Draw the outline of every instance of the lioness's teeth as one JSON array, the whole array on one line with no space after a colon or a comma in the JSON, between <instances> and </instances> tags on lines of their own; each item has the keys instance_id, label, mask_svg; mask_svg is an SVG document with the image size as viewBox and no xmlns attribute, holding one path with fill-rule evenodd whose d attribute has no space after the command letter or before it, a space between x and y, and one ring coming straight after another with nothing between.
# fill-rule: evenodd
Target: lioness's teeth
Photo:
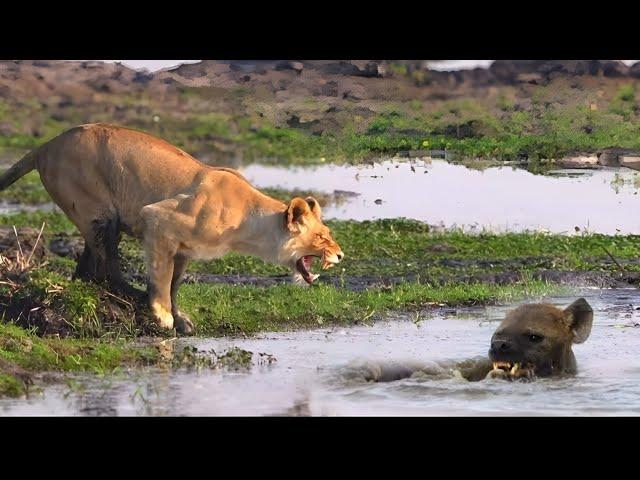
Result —
<instances>
[{"instance_id":1,"label":"lioness's teeth","mask_svg":"<svg viewBox=\"0 0 640 480\"><path fill-rule=\"evenodd\" d=\"M513 375L514 374L519 370L519 363L515 363L511 369L510 373Z\"/></svg>"},{"instance_id":2,"label":"lioness's teeth","mask_svg":"<svg viewBox=\"0 0 640 480\"><path fill-rule=\"evenodd\" d=\"M498 364L497 362L493 362L493 370L498 370L499 368Z\"/></svg>"}]
</instances>

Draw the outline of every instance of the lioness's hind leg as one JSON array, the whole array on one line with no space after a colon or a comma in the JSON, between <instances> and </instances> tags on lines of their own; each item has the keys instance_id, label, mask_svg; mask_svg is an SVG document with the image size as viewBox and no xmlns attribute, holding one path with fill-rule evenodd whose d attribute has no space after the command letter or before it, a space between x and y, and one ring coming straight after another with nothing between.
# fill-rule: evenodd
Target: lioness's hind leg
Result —
<instances>
[{"instance_id":1,"label":"lioness's hind leg","mask_svg":"<svg viewBox=\"0 0 640 480\"><path fill-rule=\"evenodd\" d=\"M177 304L177 292L182 282L184 274L188 265L188 258L179 254L174 257L174 263L173 274L171 284L171 309L175 324L176 330L180 333L186 335L193 333L194 329L194 325L188 316L179 310Z\"/></svg>"},{"instance_id":2,"label":"lioness's hind leg","mask_svg":"<svg viewBox=\"0 0 640 480\"><path fill-rule=\"evenodd\" d=\"M86 281L103 282L106 278L106 266L105 261L97 256L87 240L85 240L85 245L82 253L78 261L74 275L74 277Z\"/></svg>"},{"instance_id":3,"label":"lioness's hind leg","mask_svg":"<svg viewBox=\"0 0 640 480\"><path fill-rule=\"evenodd\" d=\"M99 243L104 252L105 258L106 278L111 289L118 293L140 299L145 296L145 292L135 288L126 281L122 274L119 252L118 248L122 237L119 220L116 216L115 218L106 218L94 220L92 223L96 236L96 242Z\"/></svg>"}]
</instances>

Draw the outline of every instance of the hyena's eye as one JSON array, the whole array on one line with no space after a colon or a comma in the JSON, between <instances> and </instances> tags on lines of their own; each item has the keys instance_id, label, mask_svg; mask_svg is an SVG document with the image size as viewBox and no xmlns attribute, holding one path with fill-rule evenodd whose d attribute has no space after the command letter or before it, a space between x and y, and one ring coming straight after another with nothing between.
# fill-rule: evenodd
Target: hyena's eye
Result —
<instances>
[{"instance_id":1,"label":"hyena's eye","mask_svg":"<svg viewBox=\"0 0 640 480\"><path fill-rule=\"evenodd\" d=\"M533 343L537 343L541 342L544 338L543 336L536 334L528 334L527 337L529 341Z\"/></svg>"}]
</instances>

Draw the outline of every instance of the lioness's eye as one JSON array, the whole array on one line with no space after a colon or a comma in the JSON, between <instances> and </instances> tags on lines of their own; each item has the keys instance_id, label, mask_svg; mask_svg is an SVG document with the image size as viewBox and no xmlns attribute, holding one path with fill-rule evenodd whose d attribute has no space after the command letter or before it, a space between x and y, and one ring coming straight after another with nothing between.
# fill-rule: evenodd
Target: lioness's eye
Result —
<instances>
[{"instance_id":1,"label":"lioness's eye","mask_svg":"<svg viewBox=\"0 0 640 480\"><path fill-rule=\"evenodd\" d=\"M543 336L535 334L528 334L527 336L529 341L534 343L538 343L542 341L543 340Z\"/></svg>"}]
</instances>

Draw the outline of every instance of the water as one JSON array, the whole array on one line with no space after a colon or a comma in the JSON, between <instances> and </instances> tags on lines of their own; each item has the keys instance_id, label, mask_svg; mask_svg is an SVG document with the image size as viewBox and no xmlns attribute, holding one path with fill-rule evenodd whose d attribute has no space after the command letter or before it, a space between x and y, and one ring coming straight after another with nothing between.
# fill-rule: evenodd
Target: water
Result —
<instances>
[{"instance_id":1,"label":"water","mask_svg":"<svg viewBox=\"0 0 640 480\"><path fill-rule=\"evenodd\" d=\"M387 161L371 166L324 165L316 167L278 167L251 165L240 170L258 188L272 187L295 188L329 192L344 190L361 194L325 208L324 213L327 218L366 220L382 218L407 217L446 227L460 227L469 230L515 231L544 230L556 233L576 233L575 228L607 234L636 234L640 232L640 198L637 187L640 174L629 169L583 170L560 170L547 175L535 175L525 170L509 167L494 167L481 171L439 160L421 160L410 163Z\"/></svg>"},{"instance_id":2,"label":"water","mask_svg":"<svg viewBox=\"0 0 640 480\"><path fill-rule=\"evenodd\" d=\"M8 202L0 201L0 215L13 214L24 212L49 211L57 211L62 212L57 205L51 202L42 204L31 205L16 203L12 203Z\"/></svg>"},{"instance_id":3,"label":"water","mask_svg":"<svg viewBox=\"0 0 640 480\"><path fill-rule=\"evenodd\" d=\"M594 327L586 343L574 346L579 368L578 376L565 379L539 379L530 383L494 381L469 382L451 375L440 378L423 375L388 383L367 383L360 374L359 362L411 361L424 364L435 361L460 360L486 355L490 338L504 312L513 305L483 308L466 308L423 315L421 321L402 316L372 325L347 328L327 328L298 332L266 333L249 339L181 339L200 348L221 350L233 346L274 355L277 359L276 364L257 366L247 373L195 372L139 372L128 378L82 376L77 379L82 389L57 384L28 400L0 399L0 415L279 415L283 414L342 415L640 415L640 325L640 295L636 289L622 290L589 290L582 292L595 310ZM562 306L569 305L576 297L547 299Z\"/></svg>"},{"instance_id":4,"label":"water","mask_svg":"<svg viewBox=\"0 0 640 480\"><path fill-rule=\"evenodd\" d=\"M402 217L411 218L447 228L462 228L468 231L545 231L570 234L581 233L585 231L609 234L640 234L640 216L635 214L640 208L640 173L627 169L579 170L559 170L538 176L522 169L505 166L477 170L439 160L426 159L410 162L385 161L372 166L348 166L332 164L312 167L278 167L253 164L239 169L258 188L275 187L329 192L342 191L338 200L324 207L325 218L364 220ZM0 214L55 209L54 204L32 206L0 202Z\"/></svg>"}]
</instances>

